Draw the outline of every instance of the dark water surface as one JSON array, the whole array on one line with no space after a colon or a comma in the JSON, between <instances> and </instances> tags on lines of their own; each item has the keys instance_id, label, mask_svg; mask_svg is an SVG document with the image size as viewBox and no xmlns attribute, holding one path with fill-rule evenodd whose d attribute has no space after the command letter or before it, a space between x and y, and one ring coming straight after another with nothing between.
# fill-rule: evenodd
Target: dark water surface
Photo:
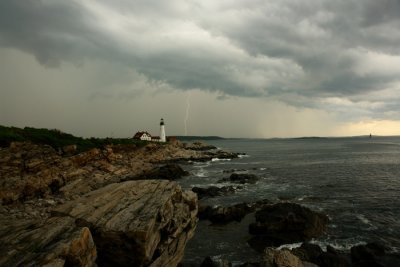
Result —
<instances>
[{"instance_id":1,"label":"dark water surface","mask_svg":"<svg viewBox=\"0 0 400 267\"><path fill-rule=\"evenodd\" d=\"M400 252L400 137L380 137L366 138L352 138L251 140L223 140L207 142L225 150L236 152L244 152L248 155L231 161L221 160L182 166L192 174L181 180L181 185L185 188L214 185L219 186L229 185L229 183L220 184L216 181L231 175L222 171L237 169L260 176L261 180L255 184L245 186L232 195L204 200L204 203L215 205L227 205L264 199L275 201L285 200L301 204L315 210L325 212L331 219L327 235L312 241L324 247L329 244L336 248L345 250L356 244L379 240L394 252ZM254 219L254 214L250 214L240 223L234 222L224 226L213 226L207 221L199 222L195 236L187 245L184 262L189 263L198 263L206 256L216 256L225 258L235 263L254 260L260 256L245 243L250 237L246 229Z\"/></svg>"}]
</instances>

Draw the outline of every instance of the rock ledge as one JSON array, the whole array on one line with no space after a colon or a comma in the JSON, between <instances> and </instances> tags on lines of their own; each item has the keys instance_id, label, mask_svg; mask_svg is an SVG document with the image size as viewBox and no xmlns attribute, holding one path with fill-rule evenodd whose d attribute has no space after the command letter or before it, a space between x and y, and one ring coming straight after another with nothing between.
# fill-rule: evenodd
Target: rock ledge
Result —
<instances>
[{"instance_id":1,"label":"rock ledge","mask_svg":"<svg viewBox=\"0 0 400 267\"><path fill-rule=\"evenodd\" d=\"M111 184L100 189L93 191L78 199L67 203L57 208L52 214L59 216L66 216L74 218L79 226L87 227L91 230L98 253L98 266L176 266L182 258L186 242L192 237L197 221L197 197L193 192L181 190L180 186L170 181L141 180Z\"/></svg>"}]
</instances>

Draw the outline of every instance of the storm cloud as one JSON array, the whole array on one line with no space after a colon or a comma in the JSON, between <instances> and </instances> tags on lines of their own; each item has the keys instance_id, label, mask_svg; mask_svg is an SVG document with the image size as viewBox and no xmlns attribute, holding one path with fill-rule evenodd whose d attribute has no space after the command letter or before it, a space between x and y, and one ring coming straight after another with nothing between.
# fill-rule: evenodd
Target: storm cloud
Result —
<instances>
[{"instance_id":1,"label":"storm cloud","mask_svg":"<svg viewBox=\"0 0 400 267\"><path fill-rule=\"evenodd\" d=\"M221 1L186 1L182 0L160 1L153 0L85 1L30 0L26 1L0 1L0 46L20 50L33 55L39 63L48 68L59 68L64 63L70 63L78 67L97 60L108 62L116 67L95 79L102 81L92 95L112 96L119 92L106 89L118 84L132 82L132 73L141 76L145 83L159 84L162 90L176 90L180 91L197 90L217 94L220 100L229 97L263 98L278 101L297 108L308 108L337 113L339 117L386 119L395 119L400 113L400 65L400 0L337 1L313 0L296 1L292 0L270 1L255 0ZM126 92L125 96L134 97L137 92Z\"/></svg>"}]
</instances>

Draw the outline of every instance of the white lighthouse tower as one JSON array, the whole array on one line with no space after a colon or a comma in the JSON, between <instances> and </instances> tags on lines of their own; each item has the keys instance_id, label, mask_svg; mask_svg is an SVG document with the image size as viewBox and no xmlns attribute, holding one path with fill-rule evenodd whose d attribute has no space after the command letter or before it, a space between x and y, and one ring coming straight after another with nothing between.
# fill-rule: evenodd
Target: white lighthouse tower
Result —
<instances>
[{"instance_id":1,"label":"white lighthouse tower","mask_svg":"<svg viewBox=\"0 0 400 267\"><path fill-rule=\"evenodd\" d=\"M165 127L163 118L161 118L160 125L160 142L166 142L166 138Z\"/></svg>"}]
</instances>

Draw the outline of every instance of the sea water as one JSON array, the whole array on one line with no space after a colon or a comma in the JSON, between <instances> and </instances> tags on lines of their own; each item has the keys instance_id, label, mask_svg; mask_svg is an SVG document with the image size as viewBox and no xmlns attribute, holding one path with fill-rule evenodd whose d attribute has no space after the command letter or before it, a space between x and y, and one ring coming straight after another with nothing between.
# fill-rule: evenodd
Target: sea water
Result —
<instances>
[{"instance_id":1,"label":"sea water","mask_svg":"<svg viewBox=\"0 0 400 267\"><path fill-rule=\"evenodd\" d=\"M182 166L192 174L179 181L183 188L190 189L195 186L206 187L232 185L228 183L219 183L218 181L229 176L232 171L255 174L261 178L257 183L245 185L234 194L201 200L204 205L229 205L266 199L272 202L287 201L297 203L327 214L330 219L327 234L320 238L311 241L325 248L328 244L340 250L347 250L354 245L377 241L385 245L392 252L400 252L400 137L355 137L353 138L321 138L260 140L246 139L208 141L206 142L224 150L247 153L238 159L226 160L215 159L208 162L196 162ZM240 222L233 222L226 225L211 225L209 221L199 221L195 235L187 245L184 262L194 264L200 263L205 256L221 257L236 263L259 260L260 255L248 246L247 241L251 236L248 232L248 225L254 221L254 214L249 214ZM301 244L290 244L287 246L295 246Z\"/></svg>"}]
</instances>

